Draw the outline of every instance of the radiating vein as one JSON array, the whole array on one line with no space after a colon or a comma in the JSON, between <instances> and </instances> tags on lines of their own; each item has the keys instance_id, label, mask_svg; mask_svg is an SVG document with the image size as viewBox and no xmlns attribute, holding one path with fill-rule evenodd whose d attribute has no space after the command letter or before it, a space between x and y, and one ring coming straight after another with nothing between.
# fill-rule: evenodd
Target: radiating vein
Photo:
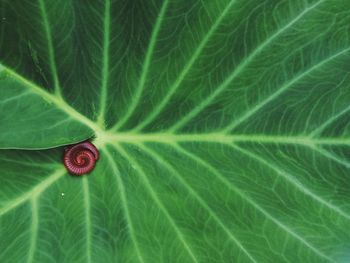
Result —
<instances>
[{"instance_id":1,"label":"radiating vein","mask_svg":"<svg viewBox=\"0 0 350 263\"><path fill-rule=\"evenodd\" d=\"M173 95L180 86L182 82L190 71L197 60L201 54L207 44L222 22L229 12L229 11L232 6L237 0L230 0L222 12L218 17L201 41L191 57L184 67L177 78L171 86L167 90L165 97L161 100L147 117L139 124L132 131L139 131L157 117L165 106L166 106Z\"/></svg>"},{"instance_id":2,"label":"radiating vein","mask_svg":"<svg viewBox=\"0 0 350 263\"><path fill-rule=\"evenodd\" d=\"M185 236L180 229L163 204L163 203L154 190L141 165L119 145L113 145L118 151L120 153L128 160L137 167L138 172L141 177L143 182L145 186L149 192L152 198L157 205L165 216L168 221L176 234L176 235L182 244L184 248L190 257L193 261L194 262L198 263L198 261L194 253L192 248L189 246L188 242L185 237Z\"/></svg>"},{"instance_id":3,"label":"radiating vein","mask_svg":"<svg viewBox=\"0 0 350 263\"><path fill-rule=\"evenodd\" d=\"M317 128L312 131L309 135L311 137L313 137L319 134L326 128L331 124L338 119L343 116L350 111L350 104L349 106L345 108L341 111L332 116L328 119L322 124ZM349 49L350 51L350 48Z\"/></svg>"},{"instance_id":4,"label":"radiating vein","mask_svg":"<svg viewBox=\"0 0 350 263\"><path fill-rule=\"evenodd\" d=\"M108 150L104 148L103 150L110 164L117 182L121 199L123 208L125 215L125 219L127 223L130 236L132 242L135 248L137 257L140 263L145 263L145 262L142 257L142 256L136 237L135 232L131 218L129 209L127 199L125 188L122 180L120 176L120 173L111 155Z\"/></svg>"},{"instance_id":5,"label":"radiating vein","mask_svg":"<svg viewBox=\"0 0 350 263\"><path fill-rule=\"evenodd\" d=\"M236 145L231 145L231 147L239 152L240 152L254 160L255 160L274 171L297 189L313 199L314 200L322 205L335 212L339 215L349 220L350 220L350 215L345 212L340 208L335 205L332 204L326 200L319 196L302 184L292 175L281 169L275 165L270 163L258 155L251 152L240 147Z\"/></svg>"},{"instance_id":6,"label":"radiating vein","mask_svg":"<svg viewBox=\"0 0 350 263\"><path fill-rule=\"evenodd\" d=\"M27 91L16 95L0 101L1 105L4 106L4 104L9 103L7 102L12 102L13 100L17 100L22 97L28 96L30 93L31 92Z\"/></svg>"},{"instance_id":7,"label":"radiating vein","mask_svg":"<svg viewBox=\"0 0 350 263\"><path fill-rule=\"evenodd\" d=\"M110 12L111 5L110 0L105 0L104 22L103 39L103 43L102 66L102 80L100 93L100 108L99 112L98 121L99 125L103 127L105 124L105 116L107 100L107 94L109 75L109 58L110 36L110 24L111 10Z\"/></svg>"},{"instance_id":8,"label":"radiating vein","mask_svg":"<svg viewBox=\"0 0 350 263\"><path fill-rule=\"evenodd\" d=\"M85 176L82 180L84 198L85 218L86 238L86 259L88 263L91 263L91 251L92 247L91 242L92 235L91 216L91 209L90 200L89 185L88 180Z\"/></svg>"},{"instance_id":9,"label":"radiating vein","mask_svg":"<svg viewBox=\"0 0 350 263\"><path fill-rule=\"evenodd\" d=\"M65 102L62 98L52 94L48 92L34 83L15 72L7 67L5 67L5 72L11 77L22 83L23 85L35 94L39 96L49 103L53 103L57 108L61 110L67 114L73 119L87 126L93 130L102 132L101 128L88 118L77 111L72 107Z\"/></svg>"},{"instance_id":10,"label":"radiating vein","mask_svg":"<svg viewBox=\"0 0 350 263\"><path fill-rule=\"evenodd\" d=\"M31 223L31 227L30 232L31 230L30 241L30 247L29 247L27 263L32 263L34 258L35 253L37 244L38 231L39 225L39 218L38 203L37 197L33 197L32 199L31 197L31 208L32 214Z\"/></svg>"},{"instance_id":11,"label":"radiating vein","mask_svg":"<svg viewBox=\"0 0 350 263\"><path fill-rule=\"evenodd\" d=\"M259 54L267 47L277 38L286 31L298 22L302 18L311 11L321 4L325 0L320 0L313 5L307 8L296 17L268 38L253 50L247 58L243 60L223 82L216 88L214 92L209 95L208 97L203 100L194 108L183 117L177 122L168 130L172 131L176 131L202 111L206 107L233 82L236 78L255 58Z\"/></svg>"},{"instance_id":12,"label":"radiating vein","mask_svg":"<svg viewBox=\"0 0 350 263\"><path fill-rule=\"evenodd\" d=\"M350 162L345 160L338 157L334 154L324 149L317 146L309 146L316 152L317 152L322 155L344 166L347 168L350 168Z\"/></svg>"},{"instance_id":13,"label":"radiating vein","mask_svg":"<svg viewBox=\"0 0 350 263\"><path fill-rule=\"evenodd\" d=\"M130 133L122 133L110 134L106 133L103 137L99 138L102 144L105 143L112 142L152 142L167 143L169 144L177 142L210 142L215 143L230 144L234 142L253 142L265 144L280 144L303 145L350 145L350 137L346 138L335 138L331 137L317 138L311 138L307 136L298 135L292 136L267 135L261 134L250 134L252 135L238 134L210 133L175 134L169 133L150 133L146 134Z\"/></svg>"},{"instance_id":14,"label":"radiating vein","mask_svg":"<svg viewBox=\"0 0 350 263\"><path fill-rule=\"evenodd\" d=\"M142 144L137 144L142 150L148 154L160 164L167 168L179 181L188 191L209 214L213 219L224 231L227 235L237 246L249 259L250 261L254 262L258 262L251 254L243 245L234 235L229 229L220 219L215 213L196 191L191 187L173 167L164 160L164 158L159 155L154 151L148 147L147 147Z\"/></svg>"},{"instance_id":15,"label":"radiating vein","mask_svg":"<svg viewBox=\"0 0 350 263\"><path fill-rule=\"evenodd\" d=\"M0 207L0 217L10 211L29 200L31 198L36 197L38 196L54 183L64 175L66 174L66 172L65 168L61 168L61 169L56 170L53 174L34 187L28 191L9 201L2 207Z\"/></svg>"},{"instance_id":16,"label":"radiating vein","mask_svg":"<svg viewBox=\"0 0 350 263\"><path fill-rule=\"evenodd\" d=\"M148 75L149 70L151 65L151 62L155 48L161 26L164 19L167 8L168 8L169 0L164 0L162 6L155 23L154 28L152 32L151 37L142 68L141 76L139 80L138 85L135 91L134 91L130 106L129 107L124 115L114 126L111 130L116 130L120 128L129 118L134 111L138 104L141 98Z\"/></svg>"},{"instance_id":17,"label":"radiating vein","mask_svg":"<svg viewBox=\"0 0 350 263\"><path fill-rule=\"evenodd\" d=\"M329 257L323 252L321 251L308 241L282 222L273 216L260 205L241 190L235 186L224 176L215 168L207 162L206 162L201 158L185 149L177 145L172 145L177 151L184 155L188 157L205 168L230 189L237 194L244 200L257 210L267 218L283 230L288 234L292 236L297 240L310 249L319 256L328 260L332 262L336 262ZM159 157L163 159L163 157Z\"/></svg>"},{"instance_id":18,"label":"radiating vein","mask_svg":"<svg viewBox=\"0 0 350 263\"><path fill-rule=\"evenodd\" d=\"M252 116L262 108L269 103L274 100L279 96L286 91L296 83L314 71L318 69L329 62L350 51L350 47L347 48L321 61L310 68L301 74L295 77L276 90L275 92L266 98L262 101L258 103L243 114L222 130L223 132L227 132L233 129L246 120ZM335 121L333 119L329 121ZM316 129L316 134L318 131ZM350 106L349 108L346 110L349 110Z\"/></svg>"},{"instance_id":19,"label":"radiating vein","mask_svg":"<svg viewBox=\"0 0 350 263\"><path fill-rule=\"evenodd\" d=\"M50 25L48 19L46 8L44 1L45 0L37 0L39 1L40 11L42 16L45 33L47 40L47 44L49 59L49 63L52 76L54 83L54 88L56 96L61 97L61 92L58 75L56 66L55 55L54 47L53 43L51 30Z\"/></svg>"}]
</instances>

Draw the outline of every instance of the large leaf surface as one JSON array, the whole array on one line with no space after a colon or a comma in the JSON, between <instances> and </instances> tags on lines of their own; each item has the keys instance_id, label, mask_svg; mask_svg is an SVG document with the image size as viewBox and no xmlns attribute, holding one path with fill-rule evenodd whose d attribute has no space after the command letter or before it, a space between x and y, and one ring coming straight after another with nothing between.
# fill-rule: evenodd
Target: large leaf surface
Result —
<instances>
[{"instance_id":1,"label":"large leaf surface","mask_svg":"<svg viewBox=\"0 0 350 263\"><path fill-rule=\"evenodd\" d=\"M350 2L346 0L156 0L150 1L0 0L0 203L0 262L311 262L350 262L350 184L349 180L350 116ZM68 176L62 164L63 145L74 143L92 138L102 154L92 174L79 178Z\"/></svg>"}]
</instances>

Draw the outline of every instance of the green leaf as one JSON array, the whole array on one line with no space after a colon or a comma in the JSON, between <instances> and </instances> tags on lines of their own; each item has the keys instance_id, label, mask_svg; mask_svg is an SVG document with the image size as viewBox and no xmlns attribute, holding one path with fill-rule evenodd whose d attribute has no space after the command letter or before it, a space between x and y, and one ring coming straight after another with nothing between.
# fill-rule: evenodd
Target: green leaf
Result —
<instances>
[{"instance_id":1,"label":"green leaf","mask_svg":"<svg viewBox=\"0 0 350 263\"><path fill-rule=\"evenodd\" d=\"M350 172L350 2L343 0L154 0L150 1L132 0L77 1L73 0L0 0L0 262L285 262L350 262L350 183L348 179ZM62 163L63 146L91 139L100 151L100 158L91 174L81 177L69 176Z\"/></svg>"},{"instance_id":2,"label":"green leaf","mask_svg":"<svg viewBox=\"0 0 350 263\"><path fill-rule=\"evenodd\" d=\"M73 141L83 140L91 136L93 132L90 127L94 127L94 124L72 108L62 100L44 91L11 70L7 69L2 71L0 78L2 95L0 99L1 118L0 135L0 149L13 148L31 149L36 148L47 148L71 143Z\"/></svg>"}]
</instances>

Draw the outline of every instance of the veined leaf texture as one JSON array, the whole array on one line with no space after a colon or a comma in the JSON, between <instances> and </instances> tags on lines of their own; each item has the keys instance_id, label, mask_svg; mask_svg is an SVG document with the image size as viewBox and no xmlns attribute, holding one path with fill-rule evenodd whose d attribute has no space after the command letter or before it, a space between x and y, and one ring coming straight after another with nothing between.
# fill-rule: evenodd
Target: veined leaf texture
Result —
<instances>
[{"instance_id":1,"label":"veined leaf texture","mask_svg":"<svg viewBox=\"0 0 350 263\"><path fill-rule=\"evenodd\" d=\"M350 262L350 75L350 0L16 0L0 0L0 262L88 262L142 262L214 263L239 262ZM90 139L100 150L100 157L93 171L81 177L70 176L64 167L62 158L65 146Z\"/></svg>"}]
</instances>

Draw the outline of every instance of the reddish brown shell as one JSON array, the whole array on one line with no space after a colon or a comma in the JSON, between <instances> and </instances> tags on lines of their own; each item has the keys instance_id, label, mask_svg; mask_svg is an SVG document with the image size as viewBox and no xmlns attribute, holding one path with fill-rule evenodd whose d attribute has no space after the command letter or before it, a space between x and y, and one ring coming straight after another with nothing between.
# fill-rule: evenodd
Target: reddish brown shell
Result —
<instances>
[{"instance_id":1,"label":"reddish brown shell","mask_svg":"<svg viewBox=\"0 0 350 263\"><path fill-rule=\"evenodd\" d=\"M70 173L74 175L82 175L90 172L95 168L95 164L99 157L99 153L96 147L91 143L87 141L80 143L67 147L65 150L63 161L64 161L64 165L68 171Z\"/></svg>"}]
</instances>

